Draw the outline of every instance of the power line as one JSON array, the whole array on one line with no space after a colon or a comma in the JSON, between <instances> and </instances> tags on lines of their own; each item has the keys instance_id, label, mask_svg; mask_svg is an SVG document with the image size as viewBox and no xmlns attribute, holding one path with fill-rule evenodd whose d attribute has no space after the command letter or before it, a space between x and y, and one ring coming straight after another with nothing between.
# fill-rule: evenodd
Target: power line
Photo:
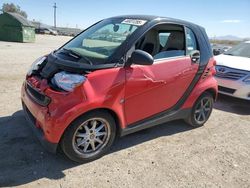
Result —
<instances>
[{"instance_id":1,"label":"power line","mask_svg":"<svg viewBox=\"0 0 250 188\"><path fill-rule=\"evenodd\" d=\"M56 28L56 11L57 7L55 2L53 7L54 9L54 28Z\"/></svg>"}]
</instances>

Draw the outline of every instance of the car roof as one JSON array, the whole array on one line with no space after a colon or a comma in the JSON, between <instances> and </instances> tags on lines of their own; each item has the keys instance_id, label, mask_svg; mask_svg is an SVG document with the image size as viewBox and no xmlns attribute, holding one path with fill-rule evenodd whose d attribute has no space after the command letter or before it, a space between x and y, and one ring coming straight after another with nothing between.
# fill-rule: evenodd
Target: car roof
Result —
<instances>
[{"instance_id":1,"label":"car roof","mask_svg":"<svg viewBox=\"0 0 250 188\"><path fill-rule=\"evenodd\" d=\"M186 21L182 20L169 17L158 16L152 15L119 15L121 16L116 16L111 18L116 18L133 19L139 19L151 21L158 21L175 22L180 24L189 25L194 25L198 26L199 25Z\"/></svg>"}]
</instances>

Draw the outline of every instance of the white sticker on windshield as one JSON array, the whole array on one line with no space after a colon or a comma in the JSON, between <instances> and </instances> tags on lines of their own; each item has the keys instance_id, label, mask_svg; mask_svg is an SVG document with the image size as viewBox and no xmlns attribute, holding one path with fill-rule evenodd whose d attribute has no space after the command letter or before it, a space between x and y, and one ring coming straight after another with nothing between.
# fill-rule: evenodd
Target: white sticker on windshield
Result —
<instances>
[{"instance_id":1,"label":"white sticker on windshield","mask_svg":"<svg viewBox=\"0 0 250 188\"><path fill-rule=\"evenodd\" d=\"M132 25L140 26L144 25L147 21L146 20L132 19L126 19L121 23Z\"/></svg>"}]
</instances>

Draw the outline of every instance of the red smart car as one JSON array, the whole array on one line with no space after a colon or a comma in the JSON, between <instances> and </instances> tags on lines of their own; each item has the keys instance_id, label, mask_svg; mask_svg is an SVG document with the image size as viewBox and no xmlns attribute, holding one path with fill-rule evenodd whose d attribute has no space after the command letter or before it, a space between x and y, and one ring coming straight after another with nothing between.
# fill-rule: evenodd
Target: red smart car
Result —
<instances>
[{"instance_id":1,"label":"red smart car","mask_svg":"<svg viewBox=\"0 0 250 188\"><path fill-rule=\"evenodd\" d=\"M32 65L23 84L21 97L24 111L31 126L44 146L54 153L60 145L65 154L71 159L78 162L87 162L98 158L108 151L116 136L122 136L169 121L177 119L183 119L189 124L195 127L201 126L209 119L217 93L217 83L213 76L215 72L215 61L213 57L208 38L203 28L191 23L179 20L154 16L122 16L105 19L93 25L61 47L50 54L40 58Z\"/></svg>"}]
</instances>

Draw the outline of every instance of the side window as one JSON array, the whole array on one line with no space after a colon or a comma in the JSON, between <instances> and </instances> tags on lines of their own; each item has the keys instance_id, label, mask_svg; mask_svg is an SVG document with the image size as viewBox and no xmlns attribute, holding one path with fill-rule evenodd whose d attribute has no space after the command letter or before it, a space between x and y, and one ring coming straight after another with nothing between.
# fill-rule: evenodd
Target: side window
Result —
<instances>
[{"instance_id":1,"label":"side window","mask_svg":"<svg viewBox=\"0 0 250 188\"><path fill-rule=\"evenodd\" d=\"M186 45L187 55L191 55L189 54L194 50L198 50L197 45L196 39L194 33L188 28L186 28Z\"/></svg>"},{"instance_id":2,"label":"side window","mask_svg":"<svg viewBox=\"0 0 250 188\"><path fill-rule=\"evenodd\" d=\"M185 56L185 53L186 47L184 27L179 25L167 24L163 24L165 25L158 25L145 33L135 44L135 49L139 49L147 52L153 56L154 60L183 56ZM132 50L128 50L128 58L132 51Z\"/></svg>"},{"instance_id":3,"label":"side window","mask_svg":"<svg viewBox=\"0 0 250 188\"><path fill-rule=\"evenodd\" d=\"M160 59L174 57L180 56L184 56L185 54L185 37L184 33L181 29L181 28L175 29L177 30L170 30L160 31L159 33L159 37L160 49L158 53L154 55L154 58L155 60Z\"/></svg>"}]
</instances>

